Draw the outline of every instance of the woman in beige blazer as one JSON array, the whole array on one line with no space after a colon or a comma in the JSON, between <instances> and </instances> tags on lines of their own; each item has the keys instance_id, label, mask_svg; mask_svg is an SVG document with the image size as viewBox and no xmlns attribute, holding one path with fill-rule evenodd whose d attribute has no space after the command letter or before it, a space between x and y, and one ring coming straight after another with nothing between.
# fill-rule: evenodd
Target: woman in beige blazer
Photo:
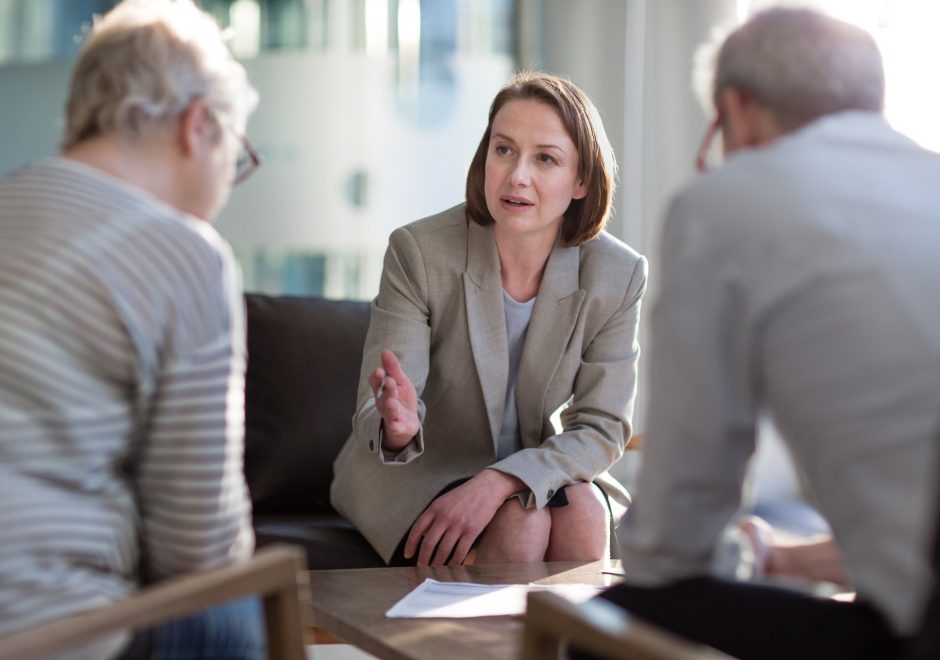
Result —
<instances>
[{"instance_id":1,"label":"woman in beige blazer","mask_svg":"<svg viewBox=\"0 0 940 660\"><path fill-rule=\"evenodd\" d=\"M478 562L598 559L608 552L611 512L623 513L629 494L606 472L620 457L630 436L638 354L637 329L647 270L645 258L603 231L614 190L615 160L595 107L583 93L567 80L544 74L520 74L494 98L488 124L468 173L467 203L401 228L392 233L365 347L352 435L335 462L331 498L336 509L354 523L387 562L429 564Z\"/></svg>"}]
</instances>

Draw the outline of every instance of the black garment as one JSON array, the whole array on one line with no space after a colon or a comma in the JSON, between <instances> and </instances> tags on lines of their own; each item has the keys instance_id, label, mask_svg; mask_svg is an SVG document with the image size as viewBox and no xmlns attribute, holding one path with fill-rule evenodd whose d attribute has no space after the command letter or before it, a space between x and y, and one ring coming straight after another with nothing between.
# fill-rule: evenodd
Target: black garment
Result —
<instances>
[{"instance_id":1,"label":"black garment","mask_svg":"<svg viewBox=\"0 0 940 660\"><path fill-rule=\"evenodd\" d=\"M909 641L894 634L880 614L865 602L845 602L816 597L786 588L702 577L683 580L663 587L649 588L619 585L604 592L599 596L662 628L670 630L687 639L703 643L741 660L827 660L884 659L901 657ZM588 658L593 656L572 652L572 658Z\"/></svg>"},{"instance_id":2,"label":"black garment","mask_svg":"<svg viewBox=\"0 0 940 660\"><path fill-rule=\"evenodd\" d=\"M938 520L935 529L934 543L932 555L933 579L933 585L922 622L920 632L916 635L911 647L910 660L935 660L940 657L940 520ZM940 514L940 506L936 509Z\"/></svg>"}]
</instances>

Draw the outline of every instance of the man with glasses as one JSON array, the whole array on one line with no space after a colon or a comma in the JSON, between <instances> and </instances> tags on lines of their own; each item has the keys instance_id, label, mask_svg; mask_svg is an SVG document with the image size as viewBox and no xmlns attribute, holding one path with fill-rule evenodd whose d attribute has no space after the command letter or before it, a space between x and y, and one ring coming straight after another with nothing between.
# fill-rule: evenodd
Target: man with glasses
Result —
<instances>
[{"instance_id":1,"label":"man with glasses","mask_svg":"<svg viewBox=\"0 0 940 660\"><path fill-rule=\"evenodd\" d=\"M919 627L932 576L929 562L940 415L940 158L890 129L882 115L884 81L880 53L868 33L808 9L777 8L762 12L731 33L717 52L712 92L726 163L699 177L677 196L668 212L661 244L659 295L652 311L648 433L635 501L619 533L628 583L602 596L641 617L741 658L869 658L899 653ZM815 503L830 523L856 600L844 603L772 584L737 581L742 565L719 571L723 533L742 506L742 481L755 447L755 423L760 413L772 414L806 479Z\"/></svg>"},{"instance_id":2,"label":"man with glasses","mask_svg":"<svg viewBox=\"0 0 940 660\"><path fill-rule=\"evenodd\" d=\"M242 470L245 337L239 274L229 247L209 223L226 202L233 184L244 179L260 162L242 133L258 99L241 66L231 57L216 23L189 0L127 0L96 22L86 38L71 77L62 154L13 173L0 182L0 530L0 636L125 598L142 584L248 557L253 547L249 500ZM257 601L245 601L135 635L103 639L90 648L75 650L75 657L264 657L264 635Z\"/></svg>"}]
</instances>

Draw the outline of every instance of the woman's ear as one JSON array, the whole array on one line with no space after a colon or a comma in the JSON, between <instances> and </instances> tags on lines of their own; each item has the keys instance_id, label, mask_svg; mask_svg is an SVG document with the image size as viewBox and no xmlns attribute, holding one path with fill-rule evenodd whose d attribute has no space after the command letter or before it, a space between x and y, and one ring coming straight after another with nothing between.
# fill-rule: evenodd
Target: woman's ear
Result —
<instances>
[{"instance_id":1,"label":"woman's ear","mask_svg":"<svg viewBox=\"0 0 940 660\"><path fill-rule=\"evenodd\" d=\"M580 179L576 182L576 186L572 195L572 199L583 199L587 194L587 188Z\"/></svg>"}]
</instances>

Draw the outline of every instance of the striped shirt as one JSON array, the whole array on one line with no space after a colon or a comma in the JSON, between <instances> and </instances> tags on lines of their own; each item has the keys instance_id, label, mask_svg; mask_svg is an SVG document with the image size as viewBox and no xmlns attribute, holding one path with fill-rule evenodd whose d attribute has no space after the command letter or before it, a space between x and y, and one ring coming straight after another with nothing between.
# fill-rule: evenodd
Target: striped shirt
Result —
<instances>
[{"instance_id":1,"label":"striped shirt","mask_svg":"<svg viewBox=\"0 0 940 660\"><path fill-rule=\"evenodd\" d=\"M52 158L0 180L0 635L125 597L143 582L209 567L250 554L253 546L248 495L242 470L245 365L244 318L238 271L228 245L209 224L186 216L137 189L73 161Z\"/></svg>"}]
</instances>

